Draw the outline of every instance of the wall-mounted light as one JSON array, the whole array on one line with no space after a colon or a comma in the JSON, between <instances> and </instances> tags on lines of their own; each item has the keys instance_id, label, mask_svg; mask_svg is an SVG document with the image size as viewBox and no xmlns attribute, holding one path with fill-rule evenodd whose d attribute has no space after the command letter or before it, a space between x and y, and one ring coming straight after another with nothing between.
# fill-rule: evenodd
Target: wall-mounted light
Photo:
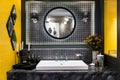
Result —
<instances>
[{"instance_id":1,"label":"wall-mounted light","mask_svg":"<svg viewBox=\"0 0 120 80\"><path fill-rule=\"evenodd\" d=\"M67 24L69 20L69 17L65 17L63 21L64 24Z\"/></svg>"},{"instance_id":2,"label":"wall-mounted light","mask_svg":"<svg viewBox=\"0 0 120 80\"><path fill-rule=\"evenodd\" d=\"M88 11L86 11L81 14L83 14L82 17L82 21L86 23L86 21L87 23L89 18L88 17Z\"/></svg>"},{"instance_id":3,"label":"wall-mounted light","mask_svg":"<svg viewBox=\"0 0 120 80\"><path fill-rule=\"evenodd\" d=\"M31 16L30 14L31 18L32 22L33 20L33 23L37 23L39 19L39 17L37 13L31 13Z\"/></svg>"},{"instance_id":4,"label":"wall-mounted light","mask_svg":"<svg viewBox=\"0 0 120 80\"><path fill-rule=\"evenodd\" d=\"M67 21L64 21L64 24L67 24Z\"/></svg>"},{"instance_id":5,"label":"wall-mounted light","mask_svg":"<svg viewBox=\"0 0 120 80\"><path fill-rule=\"evenodd\" d=\"M65 21L69 21L69 18L67 17L64 18Z\"/></svg>"}]
</instances>

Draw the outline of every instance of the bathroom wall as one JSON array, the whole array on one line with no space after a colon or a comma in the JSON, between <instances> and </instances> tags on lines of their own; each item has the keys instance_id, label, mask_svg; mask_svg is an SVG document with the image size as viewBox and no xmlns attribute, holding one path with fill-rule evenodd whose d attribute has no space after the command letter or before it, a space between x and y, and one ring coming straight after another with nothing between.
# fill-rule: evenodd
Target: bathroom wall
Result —
<instances>
[{"instance_id":1,"label":"bathroom wall","mask_svg":"<svg viewBox=\"0 0 120 80\"><path fill-rule=\"evenodd\" d=\"M11 69L13 64L15 64L16 60L15 62L15 51L12 50L12 45L11 47L10 39L8 35L8 33L6 27L6 23L9 16L10 12L11 9L13 4L15 4L17 12L17 19L14 27L17 37L17 42L20 43L21 39L21 25L23 25L24 28L24 24L22 24L21 23L21 0L1 0L0 3L0 80L6 80L6 72ZM98 31L99 29L100 25L101 26L99 18L98 19L99 14L100 10L97 12L95 13L99 13L95 15L97 16L96 17L98 20L96 24L96 25L98 28L98 30L95 31ZM99 8L99 4L98 7L96 8ZM100 3L98 2L97 2L98 4ZM22 35L23 37L25 36L23 35ZM83 52L84 54L84 49ZM43 55L45 54L40 54ZM44 55L47 56L49 55ZM108 45L107 43L106 45ZM78 45L77 47L79 47ZM24 8L24 5L23 6ZM24 15L23 16L24 18ZM106 47L105 48L106 50ZM64 53L64 50L63 51ZM62 54L62 51L61 52Z\"/></svg>"},{"instance_id":2,"label":"bathroom wall","mask_svg":"<svg viewBox=\"0 0 120 80\"><path fill-rule=\"evenodd\" d=\"M117 48L117 0L104 0L104 53L111 56L116 57L117 57L117 50L116 52Z\"/></svg>"},{"instance_id":3,"label":"bathroom wall","mask_svg":"<svg viewBox=\"0 0 120 80\"><path fill-rule=\"evenodd\" d=\"M6 78L6 72L10 70L11 69L13 64L16 64L14 63L18 61L15 61L15 53L16 55L15 51L13 51L10 40L7 30L6 25L8 18L10 14L10 12L12 8L13 4L15 4L17 12L17 20L16 20L14 28L17 36L17 42L20 43L21 39L21 0L0 0L0 80L6 80L7 76Z\"/></svg>"},{"instance_id":4,"label":"bathroom wall","mask_svg":"<svg viewBox=\"0 0 120 80\"><path fill-rule=\"evenodd\" d=\"M24 3L22 6L22 16L24 16L25 15L25 11L28 11L26 13L27 19L28 17L28 25L25 25L26 19L25 21L25 17L22 17L22 40L25 41L25 47L27 50L27 44L30 43L31 43L31 49L36 49L37 47L37 50L31 50L31 53L34 54L35 54L41 58L39 59L55 59L56 54L58 55L56 56L67 55L68 57L68 59L78 59L75 56L76 53L82 53L84 58L83 60L89 63L91 62L91 52L87 46L82 44L79 44L79 42L83 42L86 37L90 35L91 32L94 33L93 30L94 32L93 28L91 31L90 25L91 27L91 23L93 23L92 26L95 26L95 33L100 34L101 24L100 6L100 1L96 0L95 13L95 23L96 21L95 25L93 20L93 22L91 21L93 17L89 17L89 18L88 22L84 23L86 22L82 21L82 12L80 12L82 8L83 8L84 11L84 8L90 9L89 5L82 7L76 7L79 6L79 4L77 4L77 6L72 6L74 7L69 6L70 8L69 9L73 10L74 14L76 17L76 28L77 28L73 34L69 37L65 39L59 40L51 38L44 30L44 22L43 24L44 16L42 15L46 13L45 10L47 10L47 11L53 7L55 7L55 4L50 4L53 6L47 5L47 7L44 3L43 10L39 15L40 21L38 23L34 24L30 19L31 18L27 16L31 15L28 13L33 10L30 9L38 10L36 9L40 10L42 9L38 9L43 7L37 7L41 5L36 6L36 7L32 5L31 7L26 7L29 9L25 10L25 7L25 1L21 2ZM62 3L57 2L57 6L61 6ZM89 16L93 15L94 11L93 13L89 14ZM25 31L28 27L29 28L27 32ZM59 50L54 50L57 48L59 48ZM64 6L68 8L68 7L64 5ZM24 27L27 26L27 28ZM72 43L72 44L70 43L71 41ZM77 3L79 2L75 2ZM88 6L89 8L87 8ZM41 14L42 12L43 14ZM67 42L67 46L66 44ZM71 52L70 50L71 48ZM29 22L30 21L32 22Z\"/></svg>"},{"instance_id":5,"label":"bathroom wall","mask_svg":"<svg viewBox=\"0 0 120 80\"><path fill-rule=\"evenodd\" d=\"M30 2L26 2L25 7L26 18L24 18L25 22L22 23L28 24L24 27L25 32L21 33L25 36L23 41L26 43L26 46L29 42L32 45L67 45L71 44L74 45L79 44L83 42L87 36L88 36L95 33L95 27L94 23L95 17L94 10L95 12L95 2L87 2L89 1L83 2L79 1L69 2L60 2L56 1L52 2L42 2L42 4L39 0L38 2L34 1L28 1ZM71 35L66 38L61 39L57 39L53 38L49 35L47 33L45 30L46 25L44 23L44 19L47 19L44 17L47 17L47 13L52 9L56 8L57 7L62 7L67 9L70 11L66 11L71 14L71 13L74 15L70 15L74 18L73 16L75 16L75 29ZM32 13L36 14L38 18L38 22L36 23L34 23L31 19ZM86 18L88 18L86 22L83 20ZM57 26L51 24L48 26ZM63 32L64 34L64 31L67 32L68 28L66 31L65 29ZM65 17L67 16L65 15L64 15ZM49 5L46 5L47 4ZM85 14L86 13L88 14Z\"/></svg>"}]
</instances>

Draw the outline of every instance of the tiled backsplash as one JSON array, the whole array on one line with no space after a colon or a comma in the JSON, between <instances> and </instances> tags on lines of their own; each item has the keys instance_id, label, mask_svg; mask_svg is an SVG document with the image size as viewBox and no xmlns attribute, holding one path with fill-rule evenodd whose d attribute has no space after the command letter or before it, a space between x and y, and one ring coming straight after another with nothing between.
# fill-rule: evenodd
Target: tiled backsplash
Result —
<instances>
[{"instance_id":1,"label":"tiled backsplash","mask_svg":"<svg viewBox=\"0 0 120 80\"><path fill-rule=\"evenodd\" d=\"M85 61L87 63L91 63L91 51L87 48L40 48L38 49L34 49L30 50L30 53L29 54L35 58L39 59L37 60L42 60L40 59L45 60L51 60L55 59L56 61L56 59L59 60L64 59L65 60L66 59L71 60L75 59L73 60L78 60L79 59ZM80 57L76 56L79 55L80 55ZM28 51L24 52L27 53L27 52Z\"/></svg>"},{"instance_id":2,"label":"tiled backsplash","mask_svg":"<svg viewBox=\"0 0 120 80\"><path fill-rule=\"evenodd\" d=\"M80 44L81 45L86 37L90 35L95 33L94 28L95 27L94 25L95 16L94 12L95 10L94 6L95 7L94 1L83 1L85 2L81 1L73 2L72 0L71 2L59 1L61 2L57 1L53 2L49 1L51 2L37 1L28 1L25 6L26 12L26 27L25 31L26 30L24 35L27 35L25 36L26 44L30 43L32 45L70 45L68 44L76 45ZM46 16L46 14L52 9L57 7L63 7L69 10L74 14L75 18L75 23L76 23L74 32L69 36L67 38L61 39L57 39L53 38L48 34L47 33L45 30L45 24L44 20ZM38 21L37 23L33 23L33 21L31 19L32 13L36 13L37 18L38 16ZM86 19L87 17L87 22L84 21L84 19ZM87 15L84 14L88 13L87 14Z\"/></svg>"}]
</instances>

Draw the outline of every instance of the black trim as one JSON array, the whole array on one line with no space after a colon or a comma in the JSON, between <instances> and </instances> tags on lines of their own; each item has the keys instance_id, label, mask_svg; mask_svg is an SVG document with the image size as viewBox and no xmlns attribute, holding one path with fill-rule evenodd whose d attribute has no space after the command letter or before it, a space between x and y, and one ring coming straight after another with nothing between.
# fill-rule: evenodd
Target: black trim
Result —
<instances>
[{"instance_id":1,"label":"black trim","mask_svg":"<svg viewBox=\"0 0 120 80\"><path fill-rule=\"evenodd\" d=\"M101 29L100 33L101 31L100 36L101 34L103 38L102 47L103 45L102 52L103 54L104 52L104 0L100 0L100 9L101 13L100 11L101 16L100 14L101 18L101 24L100 31Z\"/></svg>"},{"instance_id":2,"label":"black trim","mask_svg":"<svg viewBox=\"0 0 120 80\"><path fill-rule=\"evenodd\" d=\"M25 39L26 35L25 36L26 27L25 29L26 24L26 20L24 19L26 19L25 6L25 1L30 1L28 0L21 0L21 43L23 40L24 44L22 45L24 45L23 49L28 47L25 45L26 43Z\"/></svg>"},{"instance_id":3,"label":"black trim","mask_svg":"<svg viewBox=\"0 0 120 80\"><path fill-rule=\"evenodd\" d=\"M104 53L104 0L96 0L96 4L94 5L97 5L95 9L95 19L96 23L95 24L95 29L97 34L102 36L103 38L102 46L102 50L100 51L103 55Z\"/></svg>"},{"instance_id":4,"label":"black trim","mask_svg":"<svg viewBox=\"0 0 120 80\"><path fill-rule=\"evenodd\" d=\"M120 42L120 30L119 32L120 28L120 0L117 0L117 51L118 49L117 58L117 67L120 72L120 44L119 46Z\"/></svg>"}]
</instances>

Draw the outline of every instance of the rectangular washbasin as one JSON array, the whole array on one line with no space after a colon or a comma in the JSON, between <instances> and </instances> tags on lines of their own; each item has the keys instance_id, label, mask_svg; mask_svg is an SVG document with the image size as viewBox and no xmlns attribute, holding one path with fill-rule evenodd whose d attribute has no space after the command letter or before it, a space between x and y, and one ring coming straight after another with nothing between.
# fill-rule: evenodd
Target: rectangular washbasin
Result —
<instances>
[{"instance_id":1,"label":"rectangular washbasin","mask_svg":"<svg viewBox=\"0 0 120 80\"><path fill-rule=\"evenodd\" d=\"M62 60L57 60L59 61L53 60L42 60L37 64L36 69L37 70L88 70L88 66L84 61L80 60L66 60L68 61Z\"/></svg>"}]
</instances>

